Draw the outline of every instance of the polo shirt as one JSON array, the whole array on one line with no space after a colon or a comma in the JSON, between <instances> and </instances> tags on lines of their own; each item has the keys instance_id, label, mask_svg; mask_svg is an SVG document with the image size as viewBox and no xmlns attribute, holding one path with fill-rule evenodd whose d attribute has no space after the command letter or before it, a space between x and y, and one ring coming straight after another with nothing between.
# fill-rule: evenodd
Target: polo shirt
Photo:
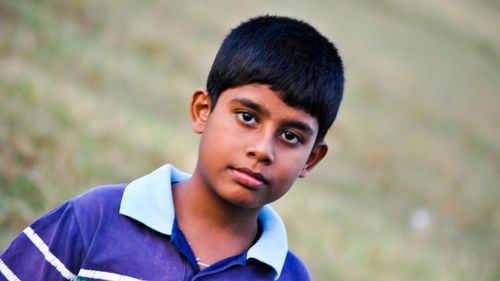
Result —
<instances>
[{"instance_id":1,"label":"polo shirt","mask_svg":"<svg viewBox=\"0 0 500 281\"><path fill-rule=\"evenodd\" d=\"M95 188L65 203L43 216L23 231L0 256L0 281L35 280L121 280L125 281L144 280L299 280L312 280L304 263L288 249L285 227L277 213L269 206L264 206L258 217L260 236L252 246L242 253L215 263L202 270L198 267L194 254L176 221L171 185L186 180L190 175L178 170L168 163L147 175L135 180L129 184L108 185Z\"/></svg>"}]
</instances>

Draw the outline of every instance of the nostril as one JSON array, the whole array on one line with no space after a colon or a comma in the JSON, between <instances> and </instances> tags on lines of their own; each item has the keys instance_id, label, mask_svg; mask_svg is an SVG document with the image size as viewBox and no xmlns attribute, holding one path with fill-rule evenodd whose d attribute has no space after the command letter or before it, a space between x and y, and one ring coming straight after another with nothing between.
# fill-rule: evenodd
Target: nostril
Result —
<instances>
[{"instance_id":1,"label":"nostril","mask_svg":"<svg viewBox=\"0 0 500 281\"><path fill-rule=\"evenodd\" d=\"M261 161L264 165L270 165L271 163L271 159L270 158L266 158Z\"/></svg>"},{"instance_id":2,"label":"nostril","mask_svg":"<svg viewBox=\"0 0 500 281\"><path fill-rule=\"evenodd\" d=\"M253 148L249 148L246 152L247 157L252 159L265 165L270 165L273 161L273 155L272 148L268 147L251 147Z\"/></svg>"}]
</instances>

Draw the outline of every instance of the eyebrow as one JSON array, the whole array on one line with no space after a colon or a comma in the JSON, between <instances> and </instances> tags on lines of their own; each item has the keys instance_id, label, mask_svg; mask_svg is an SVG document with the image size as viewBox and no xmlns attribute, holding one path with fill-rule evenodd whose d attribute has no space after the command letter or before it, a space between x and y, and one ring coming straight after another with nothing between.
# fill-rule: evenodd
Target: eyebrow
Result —
<instances>
[{"instance_id":1,"label":"eyebrow","mask_svg":"<svg viewBox=\"0 0 500 281\"><path fill-rule=\"evenodd\" d=\"M270 114L268 110L264 107L248 99L242 98L236 98L231 101L237 103L239 103L253 110L258 113L267 117L271 115ZM282 124L287 127L292 127L302 131L307 134L312 136L314 134L314 130L307 124L303 122L295 120L284 120L286 121Z\"/></svg>"},{"instance_id":2,"label":"eyebrow","mask_svg":"<svg viewBox=\"0 0 500 281\"><path fill-rule=\"evenodd\" d=\"M250 108L260 114L266 116L266 117L270 115L268 110L264 107L248 99L242 98L236 98L231 101L234 102L239 103L249 108Z\"/></svg>"},{"instance_id":3,"label":"eyebrow","mask_svg":"<svg viewBox=\"0 0 500 281\"><path fill-rule=\"evenodd\" d=\"M292 120L288 120L284 122L284 125L288 127L292 127L302 131L306 134L310 135L311 137L314 133L314 130L307 124L303 122Z\"/></svg>"}]
</instances>

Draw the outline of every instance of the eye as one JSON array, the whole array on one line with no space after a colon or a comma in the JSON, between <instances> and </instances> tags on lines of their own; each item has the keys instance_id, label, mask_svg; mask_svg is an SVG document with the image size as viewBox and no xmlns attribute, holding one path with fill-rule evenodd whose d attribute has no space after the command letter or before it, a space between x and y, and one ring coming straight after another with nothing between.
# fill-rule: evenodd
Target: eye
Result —
<instances>
[{"instance_id":1,"label":"eye","mask_svg":"<svg viewBox=\"0 0 500 281\"><path fill-rule=\"evenodd\" d=\"M281 133L280 137L286 142L292 144L296 144L303 141L302 140L297 134L296 134L290 131L285 131Z\"/></svg>"},{"instance_id":2,"label":"eye","mask_svg":"<svg viewBox=\"0 0 500 281\"><path fill-rule=\"evenodd\" d=\"M246 124L250 125L254 125L258 122L257 121L255 117L252 113L246 112L238 112L237 114L240 121Z\"/></svg>"}]
</instances>

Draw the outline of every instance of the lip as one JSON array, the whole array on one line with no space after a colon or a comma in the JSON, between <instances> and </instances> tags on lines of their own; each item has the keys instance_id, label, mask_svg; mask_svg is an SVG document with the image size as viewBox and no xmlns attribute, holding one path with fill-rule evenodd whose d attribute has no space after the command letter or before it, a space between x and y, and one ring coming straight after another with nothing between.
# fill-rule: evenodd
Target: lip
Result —
<instances>
[{"instance_id":1,"label":"lip","mask_svg":"<svg viewBox=\"0 0 500 281\"><path fill-rule=\"evenodd\" d=\"M230 173L233 179L240 184L244 186L248 187L252 189L257 189L263 185L268 183L268 181L261 173L255 172L250 169L246 168L230 168Z\"/></svg>"}]
</instances>

